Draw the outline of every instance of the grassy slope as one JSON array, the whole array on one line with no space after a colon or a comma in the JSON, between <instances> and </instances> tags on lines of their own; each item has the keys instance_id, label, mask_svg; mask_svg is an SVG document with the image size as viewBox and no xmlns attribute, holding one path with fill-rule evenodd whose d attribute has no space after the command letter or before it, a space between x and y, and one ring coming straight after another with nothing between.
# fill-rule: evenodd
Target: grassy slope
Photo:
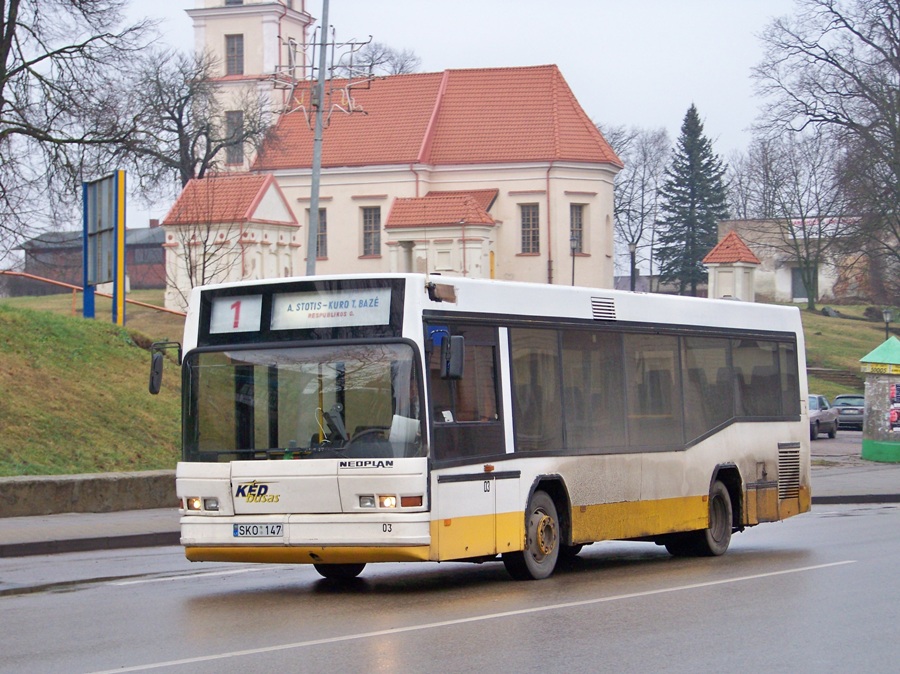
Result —
<instances>
[{"instance_id":1,"label":"grassy slope","mask_svg":"<svg viewBox=\"0 0 900 674\"><path fill-rule=\"evenodd\" d=\"M818 367L847 370L860 375L860 359L884 342L884 323L873 322L834 317L827 317L818 312L802 311L808 367ZM811 377L809 383L810 391L824 395L830 399L839 393L862 392L863 389L849 390L845 387ZM861 317L865 307L848 307L842 306L838 309L844 314Z\"/></svg>"},{"instance_id":2,"label":"grassy slope","mask_svg":"<svg viewBox=\"0 0 900 674\"><path fill-rule=\"evenodd\" d=\"M173 468L177 460L180 429L180 383L174 363L168 363L163 393L152 397L147 391L150 355L134 342L148 343L147 334L133 333L130 318L128 331L110 324L108 309L103 316L99 302L95 322L71 316L71 296L63 310L47 306L59 301L59 297L0 301L0 475L59 474ZM179 320L163 319L160 335L150 319L144 326L152 338L172 337L180 339ZM44 311L19 308L21 304L43 307Z\"/></svg>"},{"instance_id":3,"label":"grassy slope","mask_svg":"<svg viewBox=\"0 0 900 674\"><path fill-rule=\"evenodd\" d=\"M56 474L173 468L178 456L180 425L180 380L175 363L167 362L163 389L159 397L147 394L148 352L135 346L159 339L181 339L183 318L129 305L127 309L127 331L110 324L110 300L97 297L95 322L80 319L81 304L73 305L71 294L36 298L0 299L0 475ZM859 360L884 340L884 324L829 317L804 311L803 318L809 366L859 371ZM810 390L830 397L849 390L843 387L811 378ZM154 305L162 305L162 291L137 291L129 296ZM861 316L864 307L839 307L843 313Z\"/></svg>"}]
</instances>

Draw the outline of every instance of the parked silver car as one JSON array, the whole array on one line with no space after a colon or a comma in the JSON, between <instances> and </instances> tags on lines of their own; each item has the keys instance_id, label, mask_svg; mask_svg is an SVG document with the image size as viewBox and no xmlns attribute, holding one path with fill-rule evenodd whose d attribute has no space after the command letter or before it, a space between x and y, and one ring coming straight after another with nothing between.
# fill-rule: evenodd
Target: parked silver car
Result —
<instances>
[{"instance_id":1,"label":"parked silver car","mask_svg":"<svg viewBox=\"0 0 900 674\"><path fill-rule=\"evenodd\" d=\"M830 438L835 438L837 434L838 424L838 413L836 409L831 406L825 396L810 393L808 406L809 410L810 436L811 440L816 440L820 432L827 433Z\"/></svg>"},{"instance_id":2,"label":"parked silver car","mask_svg":"<svg viewBox=\"0 0 900 674\"><path fill-rule=\"evenodd\" d=\"M833 401L832 407L836 409L838 413L838 429L848 429L863 430L865 415L865 400L863 395L855 394L842 394L836 396Z\"/></svg>"}]
</instances>

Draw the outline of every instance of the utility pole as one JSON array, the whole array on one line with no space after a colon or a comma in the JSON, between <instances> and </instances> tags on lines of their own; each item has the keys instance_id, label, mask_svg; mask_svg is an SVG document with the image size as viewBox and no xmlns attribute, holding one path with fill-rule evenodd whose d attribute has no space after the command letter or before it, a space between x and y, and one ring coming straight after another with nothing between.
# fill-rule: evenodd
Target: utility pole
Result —
<instances>
[{"instance_id":1,"label":"utility pole","mask_svg":"<svg viewBox=\"0 0 900 674\"><path fill-rule=\"evenodd\" d=\"M319 213L323 136L333 111L337 109L347 114L364 110L354 99L352 90L356 87L366 87L374 79L371 67L354 66L354 55L371 42L371 35L368 41L337 43L333 33L328 34L329 0L322 0L322 13L321 22L311 43L299 45L292 39L282 41L288 52L287 65L277 67L272 80L276 88L288 91L282 114L303 110L308 125L313 131L313 155L311 171L309 229L307 239L306 275L315 275L320 220ZM331 74L335 67L335 57L339 62L338 67L347 75L336 83ZM332 96L339 91L339 103L332 103ZM297 78L297 68L302 69L303 75ZM326 89L326 79L330 84ZM331 62L329 66L329 47Z\"/></svg>"},{"instance_id":2,"label":"utility pole","mask_svg":"<svg viewBox=\"0 0 900 674\"><path fill-rule=\"evenodd\" d=\"M328 22L329 0L323 0L321 39L319 46L319 54L318 75L311 102L315 109L312 173L311 180L309 226L307 245L307 252L306 275L311 276L315 275L318 248L319 212L319 199L322 153L323 127L324 87L327 55L326 46Z\"/></svg>"}]
</instances>

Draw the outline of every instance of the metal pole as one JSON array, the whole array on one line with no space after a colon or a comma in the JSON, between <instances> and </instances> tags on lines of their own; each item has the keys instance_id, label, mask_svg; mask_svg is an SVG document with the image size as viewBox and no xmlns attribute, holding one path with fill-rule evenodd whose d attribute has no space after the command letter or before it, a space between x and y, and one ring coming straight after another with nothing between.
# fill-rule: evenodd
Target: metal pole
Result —
<instances>
[{"instance_id":1,"label":"metal pole","mask_svg":"<svg viewBox=\"0 0 900 674\"><path fill-rule=\"evenodd\" d=\"M630 290L635 292L636 284L636 244L633 242L629 243L630 261Z\"/></svg>"},{"instance_id":2,"label":"metal pole","mask_svg":"<svg viewBox=\"0 0 900 674\"><path fill-rule=\"evenodd\" d=\"M578 244L578 240L573 230L570 236L570 246L572 261L572 270L571 285L574 286L575 276L575 257L576 249Z\"/></svg>"},{"instance_id":3,"label":"metal pole","mask_svg":"<svg viewBox=\"0 0 900 674\"><path fill-rule=\"evenodd\" d=\"M316 109L315 114L313 159L311 180L309 228L307 244L307 254L306 275L311 276L315 275L319 221L319 197L321 166L322 156L324 89L326 66L326 49L327 41L329 0L323 0L320 49L317 81L315 88Z\"/></svg>"}]
</instances>

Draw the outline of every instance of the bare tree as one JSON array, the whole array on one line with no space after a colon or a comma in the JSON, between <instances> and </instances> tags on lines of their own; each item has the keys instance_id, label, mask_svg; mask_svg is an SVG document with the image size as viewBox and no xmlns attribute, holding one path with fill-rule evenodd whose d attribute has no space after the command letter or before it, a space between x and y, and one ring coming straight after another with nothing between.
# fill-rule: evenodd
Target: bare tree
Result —
<instances>
[{"instance_id":1,"label":"bare tree","mask_svg":"<svg viewBox=\"0 0 900 674\"><path fill-rule=\"evenodd\" d=\"M129 102L128 109L134 120L132 131L120 144L105 148L106 156L96 161L127 166L135 180L130 189L146 197L151 197L160 191L171 191L173 184L182 189L192 178L200 178L229 164L244 165L244 156L258 150L274 122L268 103L253 84L245 85L226 99L214 79L218 64L207 54L187 55L173 51L154 51L141 61L134 77L124 84L124 96Z\"/></svg>"},{"instance_id":2,"label":"bare tree","mask_svg":"<svg viewBox=\"0 0 900 674\"><path fill-rule=\"evenodd\" d=\"M900 262L900 158L900 88L900 5L894 0L799 0L796 16L774 20L764 33L765 57L754 73L761 92L769 98L763 121L770 127L801 129L811 125L823 129L852 151L852 160L845 164L854 171L844 177L854 200L853 209L859 218L860 232L867 235L872 254Z\"/></svg>"},{"instance_id":3,"label":"bare tree","mask_svg":"<svg viewBox=\"0 0 900 674\"><path fill-rule=\"evenodd\" d=\"M776 193L779 187L774 169L775 158L779 150L778 141L766 136L758 132L752 140L747 153L738 152L733 153L728 165L727 179L729 210L738 219L761 219L778 217L778 213Z\"/></svg>"},{"instance_id":4,"label":"bare tree","mask_svg":"<svg viewBox=\"0 0 900 674\"><path fill-rule=\"evenodd\" d=\"M144 38L149 25L144 23L117 30L125 0L7 0L0 4L0 179L0 259L39 223L51 219L54 206L70 205L80 199L80 191L72 187L68 148L104 145L121 139L128 132L119 126L120 116L106 114L117 106L110 84L119 77L117 68L126 63ZM56 198L47 197L50 188L56 188Z\"/></svg>"},{"instance_id":5,"label":"bare tree","mask_svg":"<svg viewBox=\"0 0 900 674\"><path fill-rule=\"evenodd\" d=\"M756 140L743 168L748 178L746 191L748 202L754 205L750 212L760 216L741 223L741 233L750 243L765 247L774 252L779 260L796 269L807 292L807 308L814 311L818 297L818 278L820 270L826 266L839 266L840 246L853 219L848 216L843 184L843 151L832 137L810 130L801 134L787 130L779 139Z\"/></svg>"},{"instance_id":6,"label":"bare tree","mask_svg":"<svg viewBox=\"0 0 900 674\"><path fill-rule=\"evenodd\" d=\"M665 129L648 129L617 127L609 127L601 131L626 166L616 176L614 191L614 230L616 238L627 250L631 290L635 289L638 266L645 262L652 264L655 226L658 208L658 191L665 172L666 163L671 147L671 142Z\"/></svg>"},{"instance_id":7,"label":"bare tree","mask_svg":"<svg viewBox=\"0 0 900 674\"><path fill-rule=\"evenodd\" d=\"M421 59L413 51L406 49L398 50L379 42L369 42L357 51L352 52L352 64L350 54L345 55L335 67L335 76L344 77L364 71L374 75L382 76L414 73L421 67Z\"/></svg>"}]
</instances>

